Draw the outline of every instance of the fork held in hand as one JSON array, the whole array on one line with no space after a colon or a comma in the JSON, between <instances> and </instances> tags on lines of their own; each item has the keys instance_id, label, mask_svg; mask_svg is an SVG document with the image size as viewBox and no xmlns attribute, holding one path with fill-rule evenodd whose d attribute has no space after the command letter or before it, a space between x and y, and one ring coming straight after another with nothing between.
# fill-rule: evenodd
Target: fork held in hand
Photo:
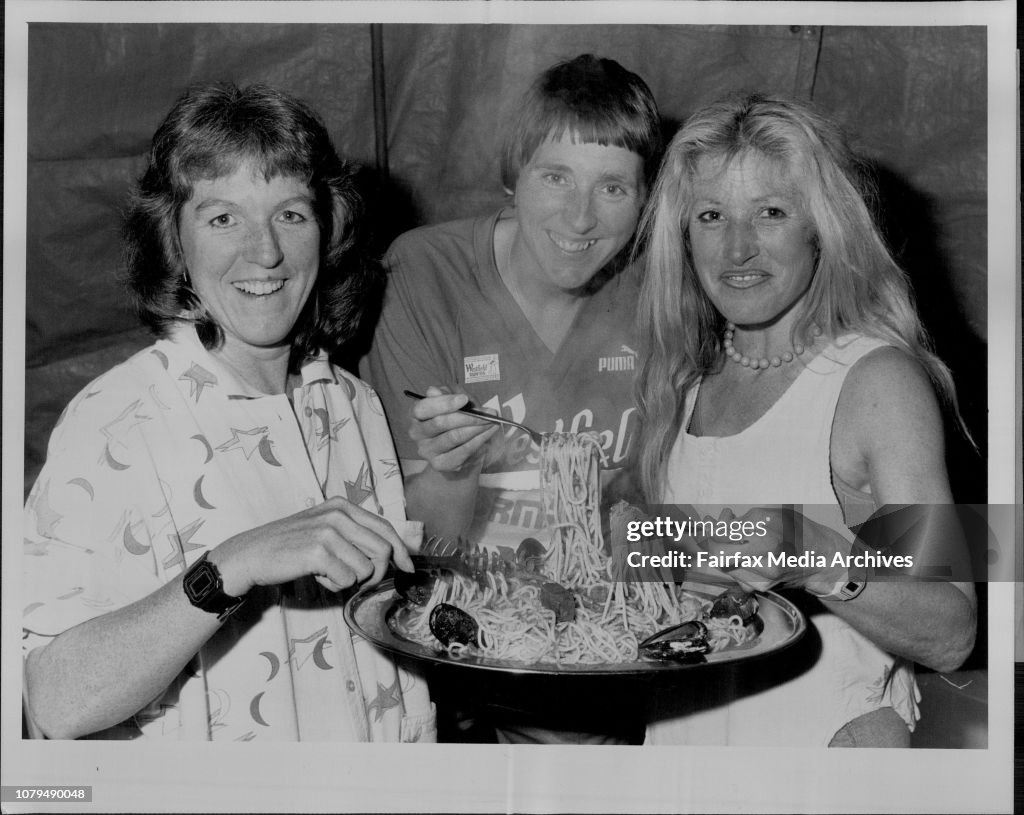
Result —
<instances>
[{"instance_id":1,"label":"fork held in hand","mask_svg":"<svg viewBox=\"0 0 1024 815\"><path fill-rule=\"evenodd\" d=\"M524 425L514 421L470 407L466 406L458 409L459 412L465 413L490 422L510 426L528 434L533 442L539 446L542 442L545 434L532 429ZM405 395L415 399L423 399L427 397L409 390L403 390Z\"/></svg>"},{"instance_id":2,"label":"fork held in hand","mask_svg":"<svg viewBox=\"0 0 1024 815\"><path fill-rule=\"evenodd\" d=\"M446 569L460 573L476 580L484 587L488 586L487 573L504 575L508 577L515 575L521 580L535 582L543 582L547 580L528 567L518 562L507 561L498 552L485 549L478 544L461 537L454 540L438 535L431 535L425 540L418 553L412 555L412 559L417 568L434 569Z\"/></svg>"}]
</instances>

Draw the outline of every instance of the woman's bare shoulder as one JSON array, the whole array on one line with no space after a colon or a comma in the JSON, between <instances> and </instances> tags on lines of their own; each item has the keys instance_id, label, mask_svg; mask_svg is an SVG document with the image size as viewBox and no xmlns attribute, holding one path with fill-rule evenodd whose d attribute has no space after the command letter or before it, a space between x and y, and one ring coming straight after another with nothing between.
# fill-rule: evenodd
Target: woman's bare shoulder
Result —
<instances>
[{"instance_id":1,"label":"woman's bare shoulder","mask_svg":"<svg viewBox=\"0 0 1024 815\"><path fill-rule=\"evenodd\" d=\"M837 408L833 432L833 468L845 478L849 473L855 481L868 483L877 500L892 501L940 500L948 490L944 464L944 448L942 416L934 389L924 367L909 354L895 347L887 346L868 353L853 365L844 383Z\"/></svg>"},{"instance_id":2,"label":"woman's bare shoulder","mask_svg":"<svg viewBox=\"0 0 1024 815\"><path fill-rule=\"evenodd\" d=\"M883 346L870 352L853 364L845 382L840 397L840 406L853 413L876 417L883 414L895 419L898 414L916 411L921 408L932 407L937 411L937 400L933 386L923 366L907 352L892 346Z\"/></svg>"}]
</instances>

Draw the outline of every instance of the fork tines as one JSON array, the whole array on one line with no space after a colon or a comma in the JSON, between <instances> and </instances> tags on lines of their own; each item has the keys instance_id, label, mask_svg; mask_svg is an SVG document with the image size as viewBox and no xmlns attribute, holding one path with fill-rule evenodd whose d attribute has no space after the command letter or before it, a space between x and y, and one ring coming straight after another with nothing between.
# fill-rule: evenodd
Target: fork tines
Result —
<instances>
[{"instance_id":1,"label":"fork tines","mask_svg":"<svg viewBox=\"0 0 1024 815\"><path fill-rule=\"evenodd\" d=\"M447 557L457 557L464 554L457 543L443 536L437 535L430 535L421 548L421 553L428 556Z\"/></svg>"}]
</instances>

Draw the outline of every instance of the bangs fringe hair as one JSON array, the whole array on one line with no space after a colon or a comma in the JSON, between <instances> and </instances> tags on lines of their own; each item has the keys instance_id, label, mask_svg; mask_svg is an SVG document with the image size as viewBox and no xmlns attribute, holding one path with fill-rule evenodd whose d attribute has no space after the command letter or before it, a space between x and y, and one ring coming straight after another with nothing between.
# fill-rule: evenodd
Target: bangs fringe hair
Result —
<instances>
[{"instance_id":1,"label":"bangs fringe hair","mask_svg":"<svg viewBox=\"0 0 1024 815\"><path fill-rule=\"evenodd\" d=\"M503 145L501 156L501 178L506 190L513 191L521 168L529 162L540 145L547 139L568 136L576 143L619 147L638 154L643 160L646 182L651 183L662 148L660 117L653 95L643 80L614 61L585 54L572 60L557 64L543 73L524 95L516 118Z\"/></svg>"},{"instance_id":2,"label":"bangs fringe hair","mask_svg":"<svg viewBox=\"0 0 1024 815\"><path fill-rule=\"evenodd\" d=\"M177 101L153 137L146 168L130 198L122 227L124 282L138 317L159 337L165 336L171 324L191 321L206 348L217 348L223 340L222 330L206 312L189 282L178 235L178 218L197 181L223 177L248 164L266 180L284 176L301 179L313 192L315 214L321 234L320 264L314 288L295 326L290 369L294 372L303 361L321 349L332 353L357 333L363 305L375 295L384 280L378 265L359 249L363 204L355 185L355 166L340 160L318 115L302 102L261 84L240 89L227 82L190 87Z\"/></svg>"}]
</instances>

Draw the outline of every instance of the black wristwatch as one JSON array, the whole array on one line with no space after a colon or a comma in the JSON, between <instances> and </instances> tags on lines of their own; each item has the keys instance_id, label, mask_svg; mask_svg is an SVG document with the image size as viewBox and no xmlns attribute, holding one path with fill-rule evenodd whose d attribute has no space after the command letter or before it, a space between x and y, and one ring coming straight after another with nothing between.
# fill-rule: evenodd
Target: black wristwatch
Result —
<instances>
[{"instance_id":1,"label":"black wristwatch","mask_svg":"<svg viewBox=\"0 0 1024 815\"><path fill-rule=\"evenodd\" d=\"M223 582L218 568L208 560L209 552L205 552L187 571L183 578L184 592L192 605L208 613L216 614L219 621L223 622L245 601L245 597L233 597L223 592Z\"/></svg>"}]
</instances>

